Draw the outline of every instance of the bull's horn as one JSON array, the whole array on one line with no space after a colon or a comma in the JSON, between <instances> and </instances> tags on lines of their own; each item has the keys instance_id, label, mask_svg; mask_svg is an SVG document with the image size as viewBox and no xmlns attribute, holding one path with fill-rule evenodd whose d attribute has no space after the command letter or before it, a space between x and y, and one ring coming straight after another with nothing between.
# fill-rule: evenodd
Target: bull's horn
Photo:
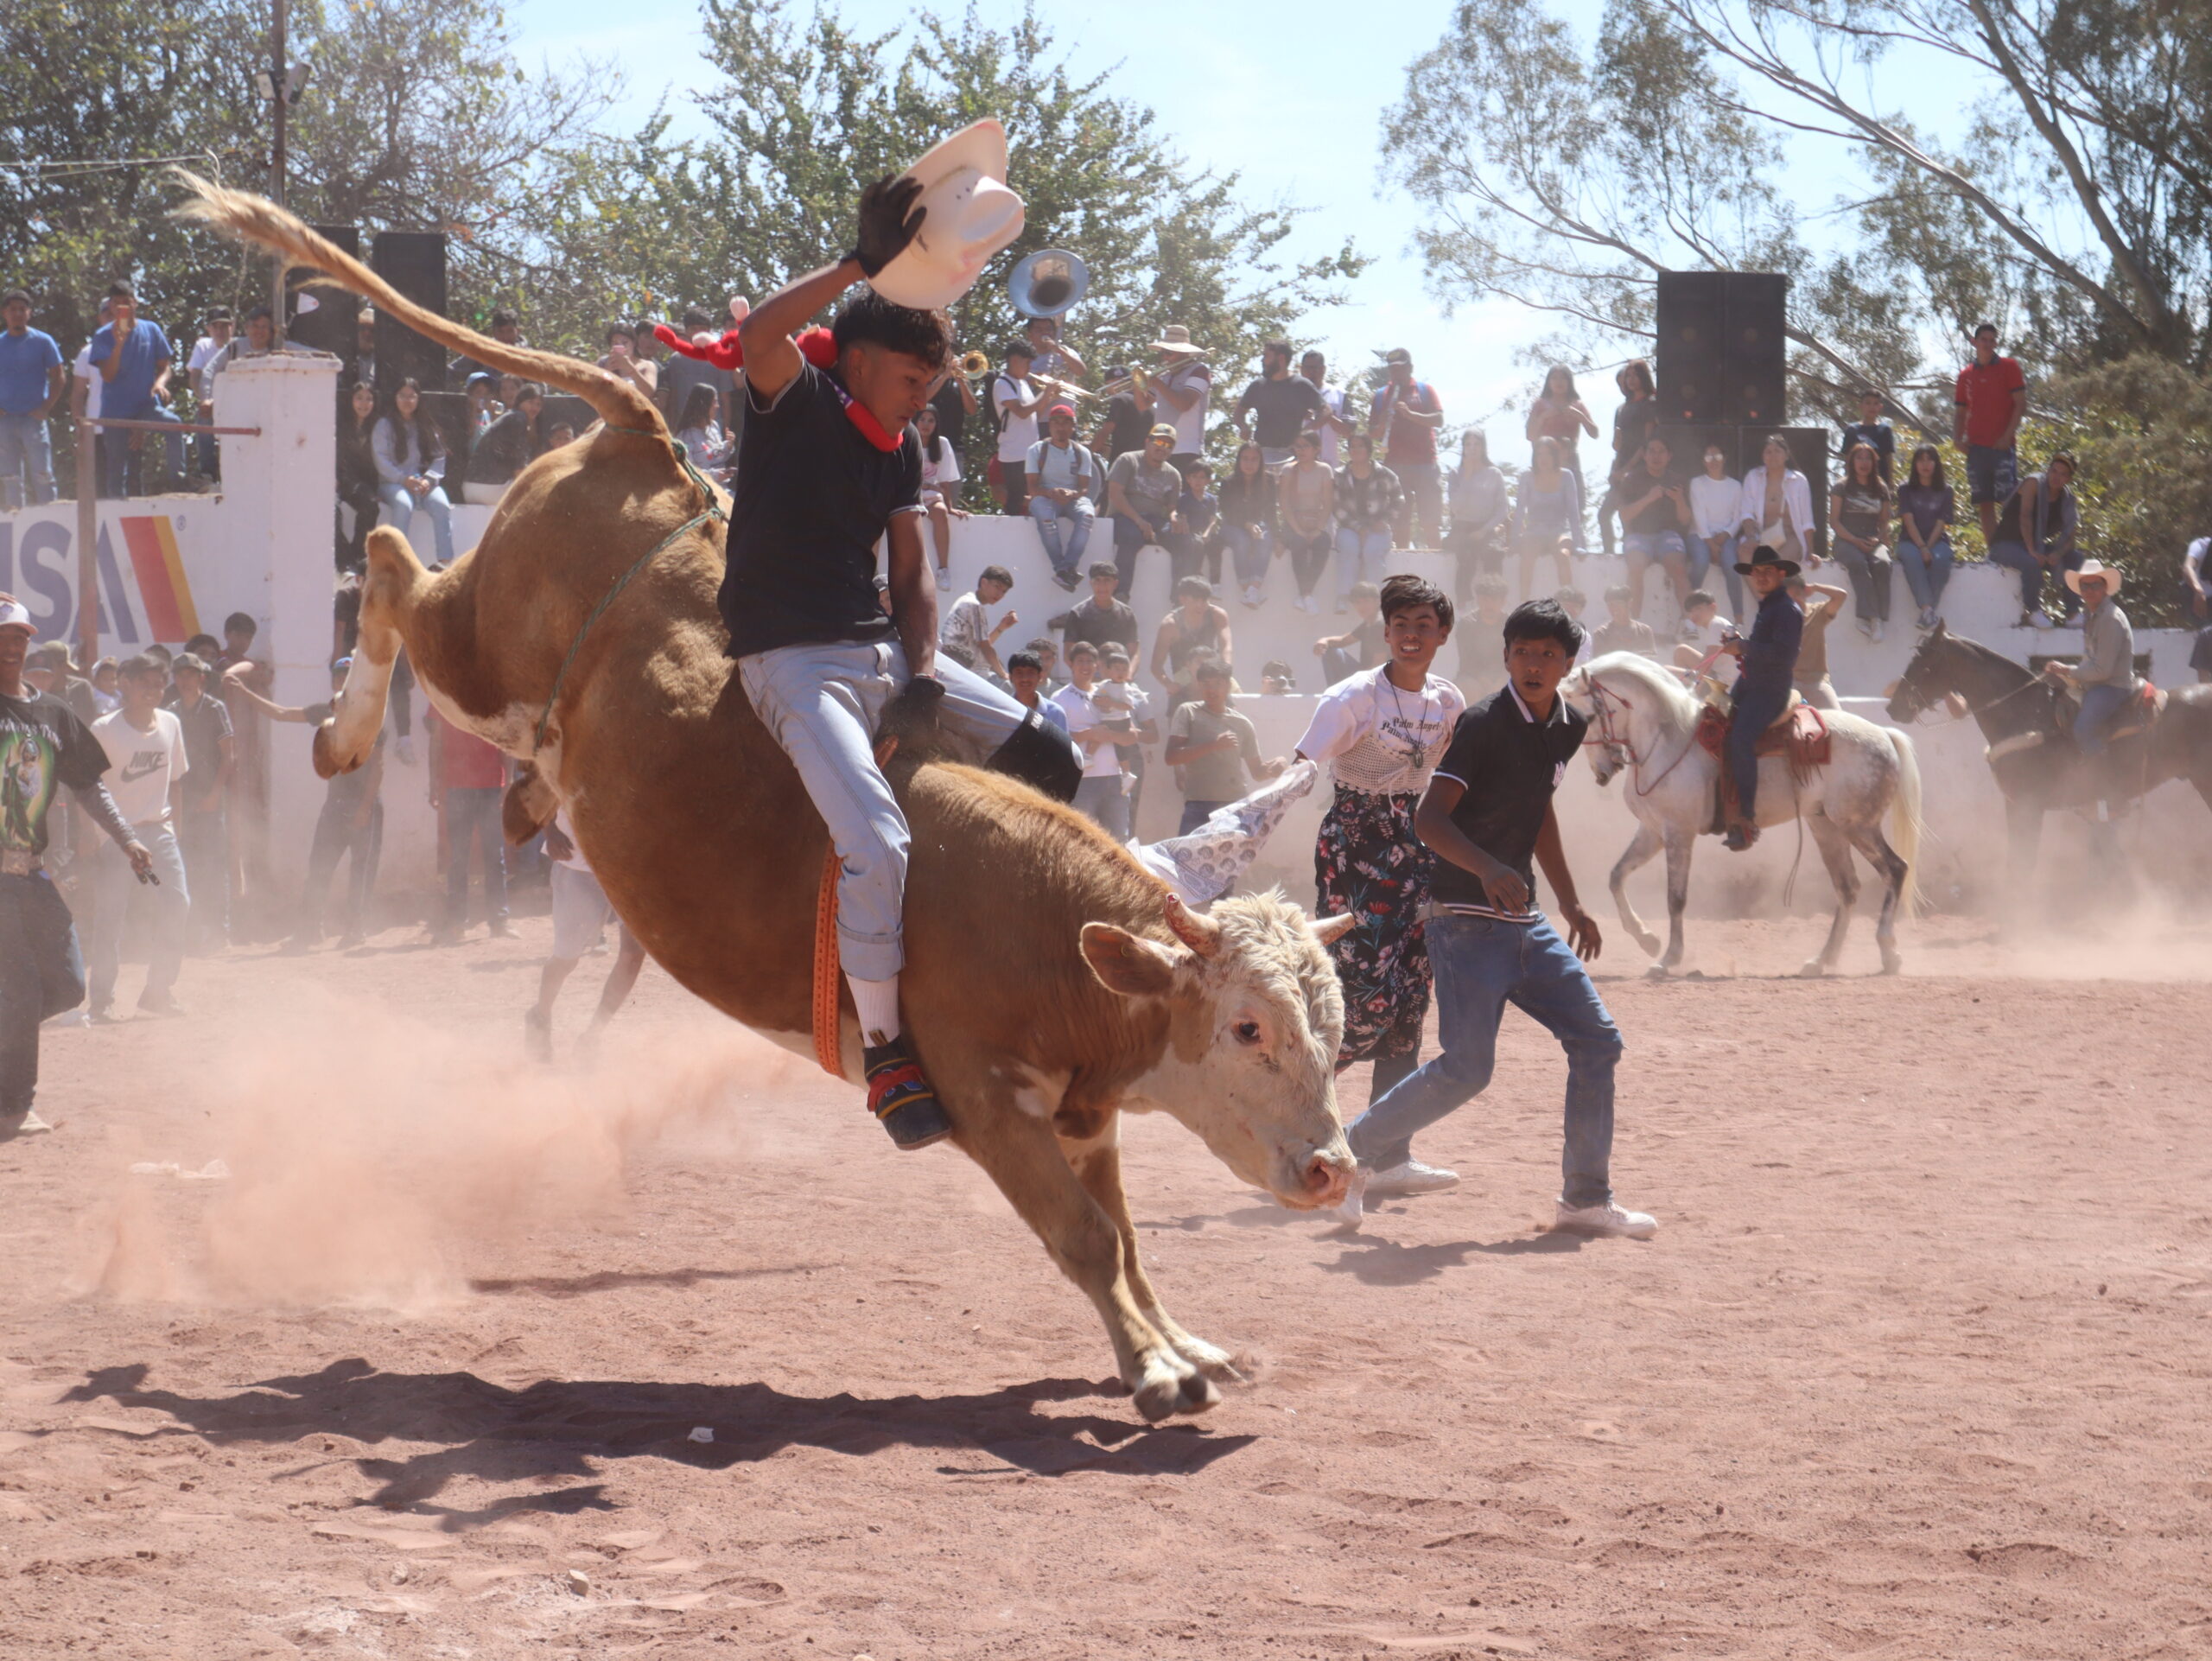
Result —
<instances>
[{"instance_id":1,"label":"bull's horn","mask_svg":"<svg viewBox=\"0 0 2212 1661\"><path fill-rule=\"evenodd\" d=\"M1163 913L1169 926L1184 945L1202 958L1212 958L1220 950L1221 939L1219 924L1191 911L1172 888L1162 894Z\"/></svg>"},{"instance_id":2,"label":"bull's horn","mask_svg":"<svg viewBox=\"0 0 2212 1661\"><path fill-rule=\"evenodd\" d=\"M1343 913L1334 916L1313 920L1311 925L1313 932L1324 945L1332 944L1351 930L1357 920L1353 913Z\"/></svg>"}]
</instances>

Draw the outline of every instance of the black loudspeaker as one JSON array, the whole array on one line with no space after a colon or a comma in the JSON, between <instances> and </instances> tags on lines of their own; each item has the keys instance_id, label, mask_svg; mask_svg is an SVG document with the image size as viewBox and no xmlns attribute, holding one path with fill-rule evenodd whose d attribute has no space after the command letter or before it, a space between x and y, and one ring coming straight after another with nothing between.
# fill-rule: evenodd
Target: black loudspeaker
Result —
<instances>
[{"instance_id":1,"label":"black loudspeaker","mask_svg":"<svg viewBox=\"0 0 2212 1661\"><path fill-rule=\"evenodd\" d=\"M1786 419L1786 312L1788 278L1777 273L1731 272L1725 274L1726 327L1722 420L1739 425L1777 424Z\"/></svg>"},{"instance_id":2,"label":"black loudspeaker","mask_svg":"<svg viewBox=\"0 0 2212 1661\"><path fill-rule=\"evenodd\" d=\"M425 309L443 315L447 304L446 239L439 232L381 232L374 237L370 264L374 271L401 295ZM380 309L378 313L375 335L379 385L395 386L402 378L413 378L423 391L446 389L446 363L443 349Z\"/></svg>"},{"instance_id":3,"label":"black loudspeaker","mask_svg":"<svg viewBox=\"0 0 2212 1661\"><path fill-rule=\"evenodd\" d=\"M361 302L351 293L315 282L323 274L312 269L294 268L287 271L288 309L287 337L291 343L337 355L349 366L341 379L351 379L351 366L357 355L355 320ZM345 253L358 258L359 236L357 226L319 225L311 228Z\"/></svg>"},{"instance_id":4,"label":"black loudspeaker","mask_svg":"<svg viewBox=\"0 0 2212 1661\"><path fill-rule=\"evenodd\" d=\"M1661 272L1657 278L1657 333L1655 377L1663 423L1681 424L1713 424L1724 421L1727 333L1727 273L1710 271Z\"/></svg>"}]
</instances>

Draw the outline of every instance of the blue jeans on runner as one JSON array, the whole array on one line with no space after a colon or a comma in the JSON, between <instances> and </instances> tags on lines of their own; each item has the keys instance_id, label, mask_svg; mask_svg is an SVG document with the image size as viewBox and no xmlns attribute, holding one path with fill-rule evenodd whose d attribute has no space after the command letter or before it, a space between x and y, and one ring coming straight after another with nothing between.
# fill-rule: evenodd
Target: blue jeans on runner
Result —
<instances>
[{"instance_id":1,"label":"blue jeans on runner","mask_svg":"<svg viewBox=\"0 0 2212 1661\"><path fill-rule=\"evenodd\" d=\"M1351 1148L1363 1164L1383 1170L1411 1158L1411 1137L1482 1092L1491 1079L1499 1023L1509 1002L1553 1033L1567 1055L1561 1200L1571 1207L1603 1206L1611 1200L1609 1167L1614 1116L1614 1073L1624 1046L1593 983L1568 945L1540 913L1527 922L1510 922L1436 911L1425 923L1442 1053L1389 1090L1349 1130Z\"/></svg>"},{"instance_id":2,"label":"blue jeans on runner","mask_svg":"<svg viewBox=\"0 0 2212 1661\"><path fill-rule=\"evenodd\" d=\"M1096 508L1087 497L1079 497L1064 506L1042 496L1031 496L1027 508L1055 574L1077 573L1094 522Z\"/></svg>"},{"instance_id":3,"label":"blue jeans on runner","mask_svg":"<svg viewBox=\"0 0 2212 1661\"><path fill-rule=\"evenodd\" d=\"M2107 733L2129 701L2131 695L2126 689L2109 684L2094 684L2082 688L2080 707L2072 730L2078 748L2086 757L2101 756L2108 747Z\"/></svg>"},{"instance_id":4,"label":"blue jeans on runner","mask_svg":"<svg viewBox=\"0 0 2212 1661\"><path fill-rule=\"evenodd\" d=\"M51 502L56 498L48 426L46 418L0 412L0 507L39 506Z\"/></svg>"},{"instance_id":5,"label":"blue jeans on runner","mask_svg":"<svg viewBox=\"0 0 2212 1661\"><path fill-rule=\"evenodd\" d=\"M447 787L444 797L448 850L446 926L457 932L466 926L471 842L480 845L486 920L496 927L507 920L505 853L501 820L502 787Z\"/></svg>"},{"instance_id":6,"label":"blue jeans on runner","mask_svg":"<svg viewBox=\"0 0 2212 1661\"><path fill-rule=\"evenodd\" d=\"M126 471L133 439L143 436L130 430L101 429L98 436L102 479L101 495L109 500L121 499L126 495ZM166 408L150 400L142 408L130 411L103 411L117 418L164 423L177 430L165 436L170 469L181 480L187 472L181 419Z\"/></svg>"},{"instance_id":7,"label":"blue jeans on runner","mask_svg":"<svg viewBox=\"0 0 2212 1661\"><path fill-rule=\"evenodd\" d=\"M32 1108L37 1083L40 1022L82 1002L86 991L85 971L71 913L50 880L42 873L32 875L0 875L0 1122L18 1117Z\"/></svg>"},{"instance_id":8,"label":"blue jeans on runner","mask_svg":"<svg viewBox=\"0 0 2212 1661\"><path fill-rule=\"evenodd\" d=\"M1747 686L1738 681L1726 740L1726 759L1744 818L1756 822L1756 801L1758 780L1758 760L1754 748L1760 735L1783 713L1793 688L1786 680L1775 687Z\"/></svg>"},{"instance_id":9,"label":"blue jeans on runner","mask_svg":"<svg viewBox=\"0 0 2212 1661\"><path fill-rule=\"evenodd\" d=\"M1340 604L1348 601L1353 584L1363 580L1380 582L1391 546L1391 532L1387 529L1363 531L1343 525L1336 533L1338 573L1337 596Z\"/></svg>"},{"instance_id":10,"label":"blue jeans on runner","mask_svg":"<svg viewBox=\"0 0 2212 1661\"><path fill-rule=\"evenodd\" d=\"M1950 576L1953 562L1953 550L1948 536L1937 536L1929 544L1926 554L1907 537L1900 537L1891 552L1916 603L1925 611L1938 608Z\"/></svg>"},{"instance_id":11,"label":"blue jeans on runner","mask_svg":"<svg viewBox=\"0 0 2212 1661\"><path fill-rule=\"evenodd\" d=\"M91 1003L96 1011L112 1002L118 970L122 935L133 915L146 919L147 976L141 998L164 994L174 986L181 970L191 903L186 869L177 837L168 826L147 824L133 826L133 833L152 855L159 886L140 883L121 849L104 839L92 856L92 914L86 931L86 948Z\"/></svg>"},{"instance_id":12,"label":"blue jeans on runner","mask_svg":"<svg viewBox=\"0 0 2212 1661\"><path fill-rule=\"evenodd\" d=\"M2041 611L2043 593L2047 576L2059 582L2066 614L2069 616L2079 608L2079 601L2063 584L2063 571L2078 569L2083 557L2077 547L2054 568L2048 570L2023 544L2016 540L1999 540L1989 547L1987 556L1989 563L2019 573L2023 611L2031 615Z\"/></svg>"},{"instance_id":13,"label":"blue jeans on runner","mask_svg":"<svg viewBox=\"0 0 2212 1661\"><path fill-rule=\"evenodd\" d=\"M849 975L864 980L889 980L903 967L901 916L911 832L903 812L874 758L874 730L886 703L910 678L903 646L895 639L881 642L797 645L740 658L738 674L757 716L792 760L840 857L837 928L842 966ZM1006 693L940 654L934 671L946 689L938 711L942 729L989 758L1029 716L1030 711Z\"/></svg>"},{"instance_id":14,"label":"blue jeans on runner","mask_svg":"<svg viewBox=\"0 0 2212 1661\"><path fill-rule=\"evenodd\" d=\"M1223 541L1230 555L1236 580L1240 585L1263 582L1273 552L1273 538L1269 529L1263 525L1255 530L1241 525L1229 525L1223 526Z\"/></svg>"}]
</instances>

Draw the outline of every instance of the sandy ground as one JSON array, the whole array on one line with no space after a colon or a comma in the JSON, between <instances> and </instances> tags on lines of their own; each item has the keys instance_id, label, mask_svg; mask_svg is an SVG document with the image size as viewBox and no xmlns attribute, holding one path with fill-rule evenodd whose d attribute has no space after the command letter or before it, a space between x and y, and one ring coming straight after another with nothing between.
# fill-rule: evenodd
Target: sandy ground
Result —
<instances>
[{"instance_id":1,"label":"sandy ground","mask_svg":"<svg viewBox=\"0 0 2212 1661\"><path fill-rule=\"evenodd\" d=\"M1129 1182L1157 1279L1186 1326L1249 1355L1254 1379L1199 1424L1147 1429L1116 1391L1099 1325L979 1174L953 1151L896 1155L847 1091L706 1015L654 971L594 1067L524 1065L518 1019L548 932L534 920L519 942L426 951L397 931L348 956L240 955L188 966L191 1019L51 1034L42 1109L60 1131L0 1149L0 1657L213 1658L307 1652L394 1657L2212 1657L2212 943L1993 945L1963 922L1919 927L1907 979L1876 980L1863 923L1840 981L1788 980L1818 925L1703 925L1695 943L1713 980L1654 985L1609 958L1604 987L1628 1039L1615 1170L1623 1199L1661 1217L1656 1242L1581 1244L1535 1231L1555 1187L1561 1062L1536 1028L1511 1016L1494 1086L1423 1145L1469 1176L1455 1193L1384 1206L1357 1236L1262 1204L1171 1123L1132 1123ZM600 958L569 988L563 1045L594 995Z\"/></svg>"}]
</instances>

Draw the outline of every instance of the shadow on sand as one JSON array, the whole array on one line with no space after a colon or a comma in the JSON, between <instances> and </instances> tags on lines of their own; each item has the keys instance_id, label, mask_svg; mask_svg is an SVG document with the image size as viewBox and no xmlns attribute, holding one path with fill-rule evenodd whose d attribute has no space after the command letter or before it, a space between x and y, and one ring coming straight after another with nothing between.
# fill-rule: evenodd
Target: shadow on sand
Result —
<instances>
[{"instance_id":1,"label":"shadow on sand","mask_svg":"<svg viewBox=\"0 0 2212 1661\"><path fill-rule=\"evenodd\" d=\"M518 1509L583 1510L611 1507L597 1485L506 1498L480 1511L448 1511L426 1504L458 1477L497 1483L537 1483L600 1475L605 1461L649 1456L716 1470L766 1459L791 1446L811 1447L861 1458L895 1448L939 1449L957 1458L938 1471L962 1476L1087 1471L1138 1475L1193 1473L1257 1439L1210 1435L1194 1425L1148 1429L1125 1418L1040 1414L1036 1404L1119 1393L1118 1384L1071 1379L1043 1380L978 1395L879 1398L791 1396L760 1383L729 1385L620 1381L543 1381L513 1391L464 1372L391 1374L350 1358L310 1375L267 1379L231 1394L200 1397L143 1386L149 1370L143 1363L98 1370L61 1399L154 1409L177 1421L170 1434L195 1434L217 1445L289 1442L320 1433L364 1442L431 1443L427 1451L353 1461L381 1486L368 1504L447 1517L448 1528L469 1528ZM713 1431L710 1443L689 1440L698 1426Z\"/></svg>"}]
</instances>

